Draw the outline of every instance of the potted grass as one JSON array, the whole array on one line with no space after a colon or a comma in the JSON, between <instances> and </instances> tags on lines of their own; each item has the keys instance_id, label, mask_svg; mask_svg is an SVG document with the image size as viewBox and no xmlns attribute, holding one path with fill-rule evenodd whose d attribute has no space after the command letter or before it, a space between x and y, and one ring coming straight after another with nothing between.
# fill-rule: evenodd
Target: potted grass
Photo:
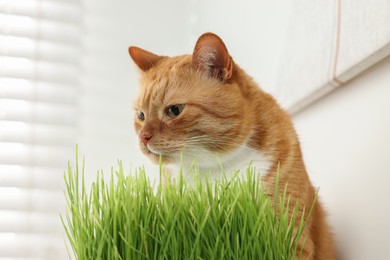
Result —
<instances>
[{"instance_id":1,"label":"potted grass","mask_svg":"<svg viewBox=\"0 0 390 260\"><path fill-rule=\"evenodd\" d=\"M182 176L176 180L163 185L151 182L142 168L126 175L120 161L116 170L112 170L110 177L107 181L102 172L98 172L96 180L91 186L87 187L84 180L84 160L80 168L76 152L76 167L69 166L65 174L67 210L65 215L61 217L70 245L70 258L82 259L292 259L298 254L296 245L305 224L305 219L296 220L295 213L288 215L288 207L294 206L287 203L288 198L284 195L277 204L273 203L263 190L259 176L254 170L248 167L245 178L239 178L238 174L231 179L223 178L219 181L209 181L195 177L188 181ZM293 232L295 220L300 223L298 232ZM199 172L195 172L195 176L199 176Z\"/></svg>"}]
</instances>

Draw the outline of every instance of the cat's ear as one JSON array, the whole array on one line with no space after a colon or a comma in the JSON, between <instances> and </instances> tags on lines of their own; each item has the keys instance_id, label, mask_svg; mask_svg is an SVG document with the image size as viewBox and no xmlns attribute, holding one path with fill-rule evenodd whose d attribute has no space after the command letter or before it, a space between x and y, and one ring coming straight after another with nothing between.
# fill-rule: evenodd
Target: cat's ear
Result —
<instances>
[{"instance_id":1,"label":"cat's ear","mask_svg":"<svg viewBox=\"0 0 390 260\"><path fill-rule=\"evenodd\" d=\"M218 35L211 33L204 33L198 40L195 46L193 54L193 64L199 69L206 72L209 76L217 78L222 81L225 81L231 78L233 71L233 62L224 43Z\"/></svg>"},{"instance_id":2,"label":"cat's ear","mask_svg":"<svg viewBox=\"0 0 390 260\"><path fill-rule=\"evenodd\" d=\"M130 55L132 59L141 70L146 72L147 71L151 68L156 65L157 62L163 58L163 56L159 56L157 55L142 49L134 46L130 46L128 50Z\"/></svg>"}]
</instances>

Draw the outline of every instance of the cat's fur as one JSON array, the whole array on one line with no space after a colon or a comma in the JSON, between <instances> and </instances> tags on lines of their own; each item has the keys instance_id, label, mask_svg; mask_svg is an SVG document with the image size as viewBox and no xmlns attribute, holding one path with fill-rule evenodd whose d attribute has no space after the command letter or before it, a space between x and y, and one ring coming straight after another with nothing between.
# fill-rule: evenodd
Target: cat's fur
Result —
<instances>
[{"instance_id":1,"label":"cat's fur","mask_svg":"<svg viewBox=\"0 0 390 260\"><path fill-rule=\"evenodd\" d=\"M233 61L221 39L216 34L206 33L198 39L193 54L173 57L159 56L136 47L129 47L130 56L141 70L141 93L136 105L135 128L140 138L140 146L142 151L156 163L161 155L164 163L178 165L183 160L184 167L188 167L193 159L197 160L200 166L212 174L218 174L221 163L226 170L245 170L251 160L262 176L263 183L271 188L270 194L274 194L273 188L275 184L278 165L280 162L280 187L284 187L288 183L288 193L292 199L292 203L298 201L301 210L298 217L302 215L304 206L309 211L315 196L315 190L311 184L305 168L298 139L288 114L282 110L272 97L260 89L254 81ZM317 201L307 227L302 237L307 237L302 254L302 259L335 259L336 255L334 246L321 204Z\"/></svg>"}]
</instances>

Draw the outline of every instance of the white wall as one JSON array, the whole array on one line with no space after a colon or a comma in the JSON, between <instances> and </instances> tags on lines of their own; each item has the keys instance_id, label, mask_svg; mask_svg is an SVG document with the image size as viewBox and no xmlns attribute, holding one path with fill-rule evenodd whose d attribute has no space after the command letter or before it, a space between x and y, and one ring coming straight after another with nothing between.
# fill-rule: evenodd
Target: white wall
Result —
<instances>
[{"instance_id":1,"label":"white wall","mask_svg":"<svg viewBox=\"0 0 390 260\"><path fill-rule=\"evenodd\" d=\"M327 207L329 214L329 218L333 226L338 246L342 259L364 260L369 259L390 259L390 205L389 201L390 163L390 56L388 58L299 113L293 117L296 128L299 134L307 167L310 175L315 184L320 187L320 197Z\"/></svg>"},{"instance_id":2,"label":"white wall","mask_svg":"<svg viewBox=\"0 0 390 260\"><path fill-rule=\"evenodd\" d=\"M289 23L292 2L285 0L276 0L272 1L262 0L249 0L245 1L225 0L192 0L191 13L193 17L191 25L191 32L190 45L187 51L191 51L198 37L205 32L210 31L218 34L224 41L233 59L267 91L275 96L279 96L280 90L278 84L278 76L283 59L282 55Z\"/></svg>"},{"instance_id":3,"label":"white wall","mask_svg":"<svg viewBox=\"0 0 390 260\"><path fill-rule=\"evenodd\" d=\"M85 155L87 177L95 179L96 171L102 169L106 172L110 171L111 166L117 166L117 159L122 160L126 170L130 170L130 163L135 167L143 165L151 165L139 151L136 136L133 125L133 111L132 106L138 92L138 76L136 67L131 60L128 53L128 45L136 45L154 52L169 55L174 55L184 52L184 47L189 37L187 30L189 19L183 11L186 5L184 1L171 0L165 1L118 1L114 4L108 1L85 0L85 9L86 15L84 19L85 27L84 42L85 50L83 60L83 73L81 98L80 133L78 142L81 155Z\"/></svg>"}]
</instances>

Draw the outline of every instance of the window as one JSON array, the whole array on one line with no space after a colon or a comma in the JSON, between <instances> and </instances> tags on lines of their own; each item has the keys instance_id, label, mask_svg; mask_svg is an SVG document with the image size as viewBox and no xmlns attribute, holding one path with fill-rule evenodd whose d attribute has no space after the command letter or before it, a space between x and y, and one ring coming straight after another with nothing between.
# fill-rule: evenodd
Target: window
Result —
<instances>
[{"instance_id":1,"label":"window","mask_svg":"<svg viewBox=\"0 0 390 260\"><path fill-rule=\"evenodd\" d=\"M80 73L82 6L80 1L72 0L57 1L53 0L0 0L0 259L7 258L60 259L67 258L62 227L60 223L59 213L64 207L63 184L63 174L67 160L73 157L78 128L78 105Z\"/></svg>"}]
</instances>

